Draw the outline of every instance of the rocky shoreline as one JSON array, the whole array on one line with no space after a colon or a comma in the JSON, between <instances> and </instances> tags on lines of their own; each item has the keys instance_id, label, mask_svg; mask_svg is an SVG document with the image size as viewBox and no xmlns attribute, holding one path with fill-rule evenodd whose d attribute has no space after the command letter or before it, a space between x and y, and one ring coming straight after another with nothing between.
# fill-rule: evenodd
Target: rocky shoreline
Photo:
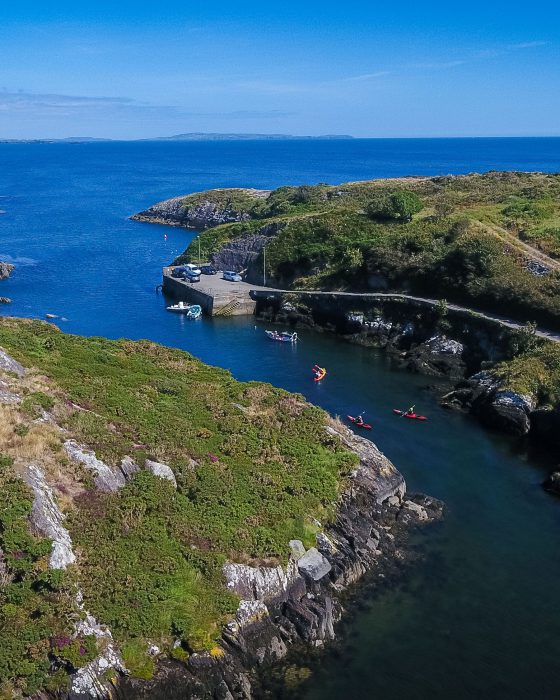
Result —
<instances>
[{"instance_id":1,"label":"rocky shoreline","mask_svg":"<svg viewBox=\"0 0 560 700\"><path fill-rule=\"evenodd\" d=\"M328 429L360 456L360 465L352 474L341 498L335 522L318 531L316 546L306 550L300 541L290 541L291 554L286 567L257 567L231 562L224 569L228 587L240 596L241 600L235 619L224 628L219 653L192 654L185 664L167 659L160 661L153 681L139 681L123 675L117 686L117 696L125 700L141 698L168 699L191 697L247 700L261 696L260 676L265 669L285 658L290 648L299 644L319 648L336 638L336 624L343 616L342 593L366 575L383 578L390 565L407 559L407 537L414 528L441 519L444 505L439 501L422 495L407 495L403 477L374 444L338 424Z\"/></svg>"},{"instance_id":2,"label":"rocky shoreline","mask_svg":"<svg viewBox=\"0 0 560 700\"><path fill-rule=\"evenodd\" d=\"M257 302L257 317L264 321L294 328L308 328L323 332L333 332L350 342L383 349L388 352L400 368L428 376L442 378L455 384L452 389L439 398L445 407L470 413L486 428L518 437L526 437L554 453L560 446L560 409L549 406L540 406L535 395L510 391L504 381L490 369L494 364L514 357L520 341L520 332L499 326L473 314L469 317L446 311L444 306L430 309L410 301L378 300L374 302L323 295L301 297L291 294L278 298L262 296ZM558 493L557 482L548 480L544 485L547 490Z\"/></svg>"},{"instance_id":3,"label":"rocky shoreline","mask_svg":"<svg viewBox=\"0 0 560 700\"><path fill-rule=\"evenodd\" d=\"M317 649L336 638L336 625L343 613L342 595L365 575L384 581L385 573L412 558L408 545L409 535L419 527L443 518L443 503L427 496L407 494L404 478L375 445L332 418L325 427L332 441L340 442L358 456L358 463L344 480L333 523L324 525L315 520L315 545L306 547L299 539L289 542L290 553L286 566L229 561L223 567L225 586L241 599L235 617L223 628L221 638L212 651L189 653L177 638L170 655L153 644L148 650L157 663L153 680L132 679L110 629L88 612L78 579L75 583L76 636L93 635L97 640L97 656L70 675L69 690L36 695L37 700L49 697L72 700L87 698L211 698L243 700L260 697L262 673L286 657L290 649L300 645ZM30 521L34 531L53 541L47 568L62 571L80 560L57 502L51 478L39 461L18 464L18 473L34 494ZM143 468L160 478L177 483L169 466L146 459L143 466L128 456L115 468L99 459L93 451L73 440L45 409L37 420L50 428L70 462L91 473L93 488L100 492L117 492ZM22 400L21 382L29 381L27 369L0 349L0 368L7 376L0 403L17 406Z\"/></svg>"}]
</instances>

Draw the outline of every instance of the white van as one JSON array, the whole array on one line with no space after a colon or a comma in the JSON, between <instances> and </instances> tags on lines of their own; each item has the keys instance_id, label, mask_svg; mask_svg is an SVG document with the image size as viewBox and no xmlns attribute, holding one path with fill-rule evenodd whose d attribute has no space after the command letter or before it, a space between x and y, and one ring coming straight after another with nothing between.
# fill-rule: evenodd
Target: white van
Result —
<instances>
[{"instance_id":1,"label":"white van","mask_svg":"<svg viewBox=\"0 0 560 700\"><path fill-rule=\"evenodd\" d=\"M183 267L188 270L194 275L200 275L202 274L200 269L198 265L192 264L185 264Z\"/></svg>"}]
</instances>

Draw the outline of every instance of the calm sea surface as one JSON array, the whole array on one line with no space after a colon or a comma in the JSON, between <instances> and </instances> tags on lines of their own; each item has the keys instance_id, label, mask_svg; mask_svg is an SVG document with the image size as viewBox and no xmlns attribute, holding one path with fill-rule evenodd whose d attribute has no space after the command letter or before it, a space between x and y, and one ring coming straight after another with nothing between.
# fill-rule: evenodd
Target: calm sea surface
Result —
<instances>
[{"instance_id":1,"label":"calm sea surface","mask_svg":"<svg viewBox=\"0 0 560 700\"><path fill-rule=\"evenodd\" d=\"M150 339L190 351L204 361L230 369L237 378L263 380L299 392L336 415L364 409L374 427L371 436L404 474L410 487L443 499L449 508L447 519L424 539L426 559L403 586L372 598L344 623L341 647L327 657L301 695L309 700L375 698L387 700L560 698L560 613L558 609L560 503L543 492L539 484L552 464L522 451L509 439L487 433L466 417L442 410L425 387L429 380L392 370L384 354L349 345L333 337L302 333L302 342L295 348L267 342L252 319L220 319L191 322L165 312L165 300L154 291L161 278L161 267L185 248L194 233L132 222L126 217L161 199L208 188L239 186L270 188L286 184L331 183L391 176L461 173L498 169L560 171L560 139L446 139L440 140L386 140L194 143L129 143L0 145L0 260L12 260L18 266L11 280L0 283L0 294L15 300L1 311L20 316L43 318L47 312L59 315L61 329L79 334ZM391 409L414 403L432 419L428 424L405 424L392 416ZM310 367L316 362L329 368L328 379L318 386L310 381Z\"/></svg>"}]
</instances>

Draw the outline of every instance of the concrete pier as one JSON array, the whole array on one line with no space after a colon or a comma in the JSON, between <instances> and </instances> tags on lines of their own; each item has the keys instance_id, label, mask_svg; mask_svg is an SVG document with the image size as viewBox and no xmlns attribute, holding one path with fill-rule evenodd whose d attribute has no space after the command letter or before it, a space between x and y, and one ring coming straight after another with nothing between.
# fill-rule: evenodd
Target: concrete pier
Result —
<instances>
[{"instance_id":1,"label":"concrete pier","mask_svg":"<svg viewBox=\"0 0 560 700\"><path fill-rule=\"evenodd\" d=\"M252 315L255 310L256 302L251 296L251 291L264 288L242 282L231 282L223 279L221 271L216 275L201 275L200 282L191 283L182 279L172 277L173 267L165 267L163 271L163 291L178 300L200 305L205 315L214 316Z\"/></svg>"}]
</instances>

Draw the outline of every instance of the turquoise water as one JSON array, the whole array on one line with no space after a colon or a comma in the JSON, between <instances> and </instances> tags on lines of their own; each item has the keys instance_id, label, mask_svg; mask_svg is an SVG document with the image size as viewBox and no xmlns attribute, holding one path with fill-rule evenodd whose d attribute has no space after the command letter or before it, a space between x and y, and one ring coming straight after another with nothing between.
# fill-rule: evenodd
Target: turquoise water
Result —
<instances>
[{"instance_id":1,"label":"turquoise water","mask_svg":"<svg viewBox=\"0 0 560 700\"><path fill-rule=\"evenodd\" d=\"M260 379L299 392L336 415L365 411L374 428L370 436L404 473L410 488L442 498L448 505L447 520L425 539L426 558L403 587L371 597L343 626L342 646L319 666L312 686L302 692L307 699L378 698L401 700L412 698L560 698L560 616L555 605L560 569L558 546L560 502L544 493L539 485L551 463L505 438L489 434L465 416L442 410L426 387L430 380L393 370L384 354L347 344L333 337L303 332L297 348L267 341L253 319L220 319L192 322L165 312L165 299L155 293L163 265L184 249L194 233L132 222L126 217L160 199L210 187L237 186L273 187L288 183L338 182L381 176L465 172L495 168L559 170L560 139L469 139L392 141L169 144L0 145L0 211L0 259L16 260L14 278L0 284L0 294L15 299L3 312L42 319L46 313L58 314L61 329L81 334L148 338L188 350L207 362L229 368L238 379ZM392 416L391 409L413 403L431 418L427 424L405 422ZM310 380L310 367L316 362L330 370L327 379L318 386Z\"/></svg>"}]
</instances>

